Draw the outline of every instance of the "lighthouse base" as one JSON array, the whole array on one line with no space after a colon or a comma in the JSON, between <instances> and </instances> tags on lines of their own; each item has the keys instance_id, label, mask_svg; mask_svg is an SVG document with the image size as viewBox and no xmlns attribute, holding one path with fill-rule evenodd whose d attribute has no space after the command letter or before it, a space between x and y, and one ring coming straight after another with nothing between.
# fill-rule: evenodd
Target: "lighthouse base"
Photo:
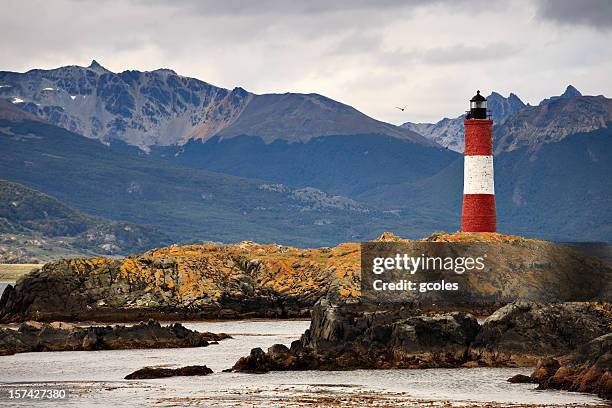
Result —
<instances>
[{"instance_id":1,"label":"lighthouse base","mask_svg":"<svg viewBox=\"0 0 612 408\"><path fill-rule=\"evenodd\" d=\"M463 199L462 216L462 225L461 230L464 232L496 232L496 219L495 196L492 194L465 194Z\"/></svg>"}]
</instances>

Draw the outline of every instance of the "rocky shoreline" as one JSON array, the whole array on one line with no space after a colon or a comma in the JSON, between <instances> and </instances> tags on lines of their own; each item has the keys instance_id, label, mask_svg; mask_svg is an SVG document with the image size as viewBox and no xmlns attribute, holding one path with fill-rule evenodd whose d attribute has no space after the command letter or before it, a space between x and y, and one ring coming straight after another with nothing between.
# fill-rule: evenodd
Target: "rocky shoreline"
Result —
<instances>
[{"instance_id":1,"label":"rocky shoreline","mask_svg":"<svg viewBox=\"0 0 612 408\"><path fill-rule=\"evenodd\" d=\"M315 305L311 327L289 348L281 344L274 345L265 352L259 348L252 349L249 355L239 359L229 371L251 373L263 373L271 371L413 368L502 367L526 367L579 350L575 357L562 359L571 369L558 368L549 375L541 377L542 387L575 390L597 393L607 398L612 388L610 377L611 363L609 343L612 327L612 304L569 302L544 305L532 302L517 302L504 306L480 324L472 315L461 312L427 315L417 310L405 308L371 311L364 310L361 305L340 305L324 300ZM593 376L600 379L586 384L578 379ZM591 354L582 351L580 347L587 347Z\"/></svg>"},{"instance_id":2,"label":"rocky shoreline","mask_svg":"<svg viewBox=\"0 0 612 408\"><path fill-rule=\"evenodd\" d=\"M0 322L69 320L132 321L153 316L162 319L211 319L312 317L310 328L289 347L276 343L266 351L256 348L236 362L229 371L253 373L292 370L335 370L407 368L533 367L540 364L529 380L543 387L585 391L608 397L612 386L610 376L609 335L612 331L612 303L594 301L602 296L608 300L612 291L612 267L599 259L578 253L562 245L498 234L435 234L423 240L403 240L391 234L383 234L378 241L418 246L424 242L457 242L474 244L480 252L493 245L498 257L489 258L492 266L466 281L467 302L455 308L425 305L409 297L396 304L360 301L360 246L352 242L332 248L304 249L248 242L226 245L171 246L123 259L90 258L64 260L47 264L20 279L15 286L8 286L0 299ZM114 326L84 328L63 324L23 323L18 330L0 329L0 355L27 351L173 347L199 347L224 337L210 333L196 333L176 324L167 327L151 322L130 327ZM584 296L581 302L558 302L569 297L577 285ZM473 316L489 315L482 323ZM514 382L528 381L522 377L515 377Z\"/></svg>"},{"instance_id":3,"label":"rocky shoreline","mask_svg":"<svg viewBox=\"0 0 612 408\"><path fill-rule=\"evenodd\" d=\"M158 321L151 320L131 326L99 326L81 327L62 322L44 323L30 321L21 324L17 330L9 328L0 328L0 355L7 355L28 352L61 351L82 351L154 348L204 347L230 337L228 334L202 333L187 329L178 322L164 327Z\"/></svg>"},{"instance_id":4,"label":"rocky shoreline","mask_svg":"<svg viewBox=\"0 0 612 408\"><path fill-rule=\"evenodd\" d=\"M612 400L612 332L605 335L598 337L583 345L570 354L555 359L551 358L540 361L538 365L530 377L528 381L539 384L539 389L554 389L581 392L587 392L596 394L602 398Z\"/></svg>"}]
</instances>

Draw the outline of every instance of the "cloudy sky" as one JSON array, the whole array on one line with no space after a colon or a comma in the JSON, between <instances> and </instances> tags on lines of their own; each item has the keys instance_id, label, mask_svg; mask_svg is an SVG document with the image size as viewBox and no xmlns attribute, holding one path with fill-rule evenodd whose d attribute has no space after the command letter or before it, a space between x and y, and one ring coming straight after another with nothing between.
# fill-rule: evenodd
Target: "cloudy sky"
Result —
<instances>
[{"instance_id":1,"label":"cloudy sky","mask_svg":"<svg viewBox=\"0 0 612 408\"><path fill-rule=\"evenodd\" d=\"M118 72L129 69L150 70L163 67L227 88L239 86L256 93L283 92L319 93L349 104L375 118L398 124L407 121L435 121L444 116L456 116L467 108L467 101L477 88L486 93L495 90L505 95L513 91L526 102L537 104L542 98L561 93L567 84L573 84L585 94L612 96L612 0L442 1L285 0L239 1L233 0L203 1L193 0L157 1L69 0L45 1L3 0L0 15L0 70L25 71L34 68L52 68L63 65L88 65L93 58L112 71ZM394 106L407 107L403 113Z\"/></svg>"}]
</instances>

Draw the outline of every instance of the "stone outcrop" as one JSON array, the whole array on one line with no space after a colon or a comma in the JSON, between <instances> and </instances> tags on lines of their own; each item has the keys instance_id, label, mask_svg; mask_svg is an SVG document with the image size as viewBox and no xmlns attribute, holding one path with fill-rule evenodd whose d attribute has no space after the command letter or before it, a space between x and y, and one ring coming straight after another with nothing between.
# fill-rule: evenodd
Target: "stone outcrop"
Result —
<instances>
[{"instance_id":1,"label":"stone outcrop","mask_svg":"<svg viewBox=\"0 0 612 408\"><path fill-rule=\"evenodd\" d=\"M331 290L346 298L358 298L359 248L357 244L346 244L330 249L301 249L276 245L261 245L250 242L222 246L211 244L164 248L124 259L93 258L64 260L48 264L19 280L14 287L8 286L0 300L0 321L48 320L63 320L132 321L146 318L167 319L233 318L256 317L307 317L313 304Z\"/></svg>"},{"instance_id":2,"label":"stone outcrop","mask_svg":"<svg viewBox=\"0 0 612 408\"><path fill-rule=\"evenodd\" d=\"M612 332L596 338L581 346L574 352L556 359L549 358L540 362L531 376L531 381L539 384L539 389L556 389L597 394L599 397L612 400Z\"/></svg>"},{"instance_id":3,"label":"stone outcrop","mask_svg":"<svg viewBox=\"0 0 612 408\"><path fill-rule=\"evenodd\" d=\"M334 305L324 299L313 310L313 318L310 328L302 335L301 339L292 343L290 348L280 345L272 346L266 354L260 349L252 349L251 355L241 358L231 370L245 372L264 372L272 370L315 369L322 370L330 370L364 368L436 368L460 366L467 361L469 343L476 337L479 327L475 318L471 315L459 312L429 316L419 314L418 310L405 309L371 311L362 309L359 305Z\"/></svg>"},{"instance_id":4,"label":"stone outcrop","mask_svg":"<svg viewBox=\"0 0 612 408\"><path fill-rule=\"evenodd\" d=\"M17 330L6 328L0 329L0 355L6 355L24 352L51 351L69 351L86 350L159 348L203 347L229 337L227 334L203 333L190 330L178 323L167 326L162 326L154 320L150 320L146 323L142 322L132 326L102 326L80 327L69 323L57 322L50 323L28 322L22 323Z\"/></svg>"},{"instance_id":5,"label":"stone outcrop","mask_svg":"<svg viewBox=\"0 0 612 408\"><path fill-rule=\"evenodd\" d=\"M224 245L209 244L161 248L123 259L96 258L63 260L47 264L7 288L0 299L0 322L12 322L29 320L50 321L57 320L136 321L148 318L167 319L236 318L253 317L309 317L312 306L321 298L350 303L359 299L361 294L360 247L357 243L341 244L333 248L303 249L272 244L263 245L250 242ZM499 256L487 261L488 269L466 279L464 290L470 293L463 311L487 315L502 305L520 299L548 302L568 297L577 286L575 273L565 275L559 271L578 271L585 294L584 300L594 299L612 291L610 285L611 266L596 258L581 254L563 245L499 234L436 234L422 240L404 240L386 232L379 240L404 243L416 247L424 242L444 242L471 243L470 250L494 247ZM407 293L406 302L413 301Z\"/></svg>"},{"instance_id":6,"label":"stone outcrop","mask_svg":"<svg viewBox=\"0 0 612 408\"><path fill-rule=\"evenodd\" d=\"M571 302L547 304L519 301L500 308L483 322L481 329L470 348L471 358L489 366L526 366L535 365L542 356L557 356L568 353L585 343L612 330L612 304Z\"/></svg>"},{"instance_id":7,"label":"stone outcrop","mask_svg":"<svg viewBox=\"0 0 612 408\"><path fill-rule=\"evenodd\" d=\"M473 316L461 312L430 314L423 314L417 309L407 308L371 310L359 305L336 305L323 299L313 310L313 317L310 328L289 348L283 345L274 345L266 352L258 348L252 350L249 356L242 357L233 367L233 371L256 373L278 370L330 370L364 368L442 368L488 366L533 366L537 358L561 355L606 332L611 320L610 305L567 303L544 306L532 303L518 302L500 309L481 326Z\"/></svg>"},{"instance_id":8,"label":"stone outcrop","mask_svg":"<svg viewBox=\"0 0 612 408\"><path fill-rule=\"evenodd\" d=\"M526 375L520 374L516 374L508 379L507 381L511 383L530 383L532 382L531 377Z\"/></svg>"},{"instance_id":9,"label":"stone outcrop","mask_svg":"<svg viewBox=\"0 0 612 408\"><path fill-rule=\"evenodd\" d=\"M192 365L173 369L169 368L149 367L145 367L134 372L123 378L130 380L137 379L147 379L164 378L178 376L204 376L214 373L211 369L206 366L196 365Z\"/></svg>"}]
</instances>

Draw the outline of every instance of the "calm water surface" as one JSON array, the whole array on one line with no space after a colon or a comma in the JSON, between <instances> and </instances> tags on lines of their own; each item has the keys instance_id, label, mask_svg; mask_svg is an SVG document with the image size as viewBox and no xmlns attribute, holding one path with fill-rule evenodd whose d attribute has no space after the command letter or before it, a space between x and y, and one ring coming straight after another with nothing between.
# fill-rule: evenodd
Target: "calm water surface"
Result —
<instances>
[{"instance_id":1,"label":"calm water surface","mask_svg":"<svg viewBox=\"0 0 612 408\"><path fill-rule=\"evenodd\" d=\"M0 406L76 406L80 407L97 406L135 407L140 406L180 406L231 407L264 406L269 407L362 406L485 406L484 402L492 402L494 406L523 406L529 404L544 406L577 406L598 405L605 406L606 402L589 395L554 391L536 391L531 384L508 384L505 379L517 373L530 374L530 369L500 369L492 368L413 370L363 370L339 372L279 372L257 375L220 372L255 347L266 348L275 343L291 344L309 325L308 321L252 320L221 322L184 322L186 327L200 331L225 332L235 337L205 348L76 352L27 353L0 357ZM177 377L165 379L130 381L123 380L124 376L144 366L174 367L204 363L216 373L203 377ZM61 401L21 401L7 399L8 391L21 388L50 389L67 389L68 397Z\"/></svg>"}]
</instances>

